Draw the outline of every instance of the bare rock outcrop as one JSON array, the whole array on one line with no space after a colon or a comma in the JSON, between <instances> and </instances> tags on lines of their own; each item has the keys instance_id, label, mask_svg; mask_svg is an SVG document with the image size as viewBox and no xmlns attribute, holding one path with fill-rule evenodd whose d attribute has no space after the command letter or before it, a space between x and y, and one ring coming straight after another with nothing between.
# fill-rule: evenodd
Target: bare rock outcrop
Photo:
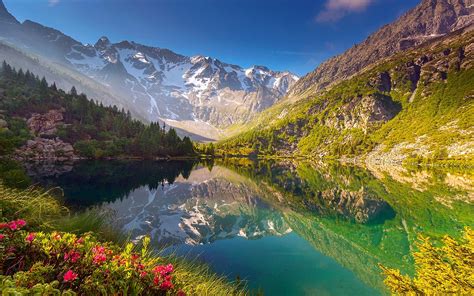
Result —
<instances>
[{"instance_id":1,"label":"bare rock outcrop","mask_svg":"<svg viewBox=\"0 0 474 296\"><path fill-rule=\"evenodd\" d=\"M58 127L63 124L64 115L62 114L66 111L63 108L58 110L50 110L44 114L33 114L27 121L27 125L35 138L27 141L28 142L16 151L16 158L20 160L45 161L54 161L63 162L78 158L74 151L72 144L66 142L55 136L57 132Z\"/></svg>"},{"instance_id":2,"label":"bare rock outcrop","mask_svg":"<svg viewBox=\"0 0 474 296\"><path fill-rule=\"evenodd\" d=\"M50 136L56 134L58 125L61 124L64 118L63 115L64 109L55 110L53 109L44 114L33 114L27 121L27 125L31 132L36 136Z\"/></svg>"}]
</instances>

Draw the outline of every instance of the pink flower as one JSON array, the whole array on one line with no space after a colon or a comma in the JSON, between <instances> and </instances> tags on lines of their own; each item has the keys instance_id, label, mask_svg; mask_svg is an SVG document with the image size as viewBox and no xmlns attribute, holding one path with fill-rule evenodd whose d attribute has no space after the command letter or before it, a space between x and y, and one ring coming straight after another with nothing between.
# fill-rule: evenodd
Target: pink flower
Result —
<instances>
[{"instance_id":1,"label":"pink flower","mask_svg":"<svg viewBox=\"0 0 474 296\"><path fill-rule=\"evenodd\" d=\"M166 280L162 282L160 286L161 289L164 290L172 289L174 286L171 281L167 280Z\"/></svg>"},{"instance_id":2,"label":"pink flower","mask_svg":"<svg viewBox=\"0 0 474 296\"><path fill-rule=\"evenodd\" d=\"M106 259L107 259L105 254L98 254L94 256L93 261L96 264L100 264L106 261Z\"/></svg>"},{"instance_id":3,"label":"pink flower","mask_svg":"<svg viewBox=\"0 0 474 296\"><path fill-rule=\"evenodd\" d=\"M14 231L23 227L26 225L26 221L21 219L18 220L12 221L11 220L8 224L8 228L9 226L10 230ZM4 227L3 224L2 227Z\"/></svg>"},{"instance_id":4,"label":"pink flower","mask_svg":"<svg viewBox=\"0 0 474 296\"><path fill-rule=\"evenodd\" d=\"M68 282L76 280L78 277L78 275L74 272L72 270L68 270L64 275L63 278L64 282Z\"/></svg>"},{"instance_id":5,"label":"pink flower","mask_svg":"<svg viewBox=\"0 0 474 296\"><path fill-rule=\"evenodd\" d=\"M106 251L105 247L101 246L96 246L91 250L95 253L104 253Z\"/></svg>"},{"instance_id":6,"label":"pink flower","mask_svg":"<svg viewBox=\"0 0 474 296\"><path fill-rule=\"evenodd\" d=\"M20 219L16 221L18 227L20 228L25 226L26 225L26 221L22 219Z\"/></svg>"},{"instance_id":7,"label":"pink flower","mask_svg":"<svg viewBox=\"0 0 474 296\"><path fill-rule=\"evenodd\" d=\"M79 252L72 250L70 251L64 255L64 260L68 261L68 260L72 262L73 263L77 262L80 259L81 255Z\"/></svg>"},{"instance_id":8,"label":"pink flower","mask_svg":"<svg viewBox=\"0 0 474 296\"><path fill-rule=\"evenodd\" d=\"M26 236L25 240L29 242L30 243L35 239L36 235L36 233L30 233Z\"/></svg>"},{"instance_id":9,"label":"pink flower","mask_svg":"<svg viewBox=\"0 0 474 296\"><path fill-rule=\"evenodd\" d=\"M5 235L1 234L0 235L0 241L4 239L5 237Z\"/></svg>"},{"instance_id":10,"label":"pink flower","mask_svg":"<svg viewBox=\"0 0 474 296\"><path fill-rule=\"evenodd\" d=\"M78 244L82 244L84 242L84 238L80 237L81 238L77 239L76 243Z\"/></svg>"},{"instance_id":11,"label":"pink flower","mask_svg":"<svg viewBox=\"0 0 474 296\"><path fill-rule=\"evenodd\" d=\"M142 278L146 276L147 276L147 272L146 271L142 271L140 274L140 278L141 276Z\"/></svg>"},{"instance_id":12,"label":"pink flower","mask_svg":"<svg viewBox=\"0 0 474 296\"><path fill-rule=\"evenodd\" d=\"M14 231L18 229L18 225L17 225L16 221L12 221L8 223L8 228L9 226L10 230Z\"/></svg>"},{"instance_id":13,"label":"pink flower","mask_svg":"<svg viewBox=\"0 0 474 296\"><path fill-rule=\"evenodd\" d=\"M152 270L156 273L154 274L158 273L163 276L168 274L172 272L173 272L173 265L171 264L167 264L169 265L161 265L157 266Z\"/></svg>"}]
</instances>

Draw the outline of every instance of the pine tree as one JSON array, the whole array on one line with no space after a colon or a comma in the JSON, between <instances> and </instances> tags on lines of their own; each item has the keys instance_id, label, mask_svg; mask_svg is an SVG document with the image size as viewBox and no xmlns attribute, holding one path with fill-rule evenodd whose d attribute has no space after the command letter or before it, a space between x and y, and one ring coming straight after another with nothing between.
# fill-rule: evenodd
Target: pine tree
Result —
<instances>
[{"instance_id":1,"label":"pine tree","mask_svg":"<svg viewBox=\"0 0 474 296\"><path fill-rule=\"evenodd\" d=\"M76 86L72 86L72 87L69 94L73 96L77 96L77 91L75 87Z\"/></svg>"}]
</instances>

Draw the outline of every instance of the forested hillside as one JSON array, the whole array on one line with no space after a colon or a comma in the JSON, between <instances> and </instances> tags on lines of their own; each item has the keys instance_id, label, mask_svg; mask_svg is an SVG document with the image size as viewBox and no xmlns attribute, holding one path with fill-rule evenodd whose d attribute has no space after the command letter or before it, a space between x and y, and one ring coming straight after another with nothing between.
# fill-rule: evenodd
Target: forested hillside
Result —
<instances>
[{"instance_id":1,"label":"forested hillside","mask_svg":"<svg viewBox=\"0 0 474 296\"><path fill-rule=\"evenodd\" d=\"M250 154L271 154L287 156L334 157L362 155L399 162L407 158L471 160L474 154L474 144L471 137L474 132L474 72L473 68L474 54L474 34L471 27L425 43L411 51L403 52L375 64L349 79L339 83L324 91L319 92L307 91L304 99L294 102L290 99L267 110L241 134L221 142L218 148L219 153Z\"/></svg>"},{"instance_id":2,"label":"forested hillside","mask_svg":"<svg viewBox=\"0 0 474 296\"><path fill-rule=\"evenodd\" d=\"M130 157L153 158L159 157L193 155L194 151L193 144L188 137L179 138L174 129L169 129L156 123L147 125L132 118L129 112L113 107L106 107L88 98L83 94L78 94L74 87L67 93L57 88L55 84L49 85L45 78L41 79L34 74L21 69L17 70L4 62L0 71L0 155L10 154L14 152L17 157L27 159L47 159L63 160L74 157L98 158L113 157Z\"/></svg>"}]
</instances>

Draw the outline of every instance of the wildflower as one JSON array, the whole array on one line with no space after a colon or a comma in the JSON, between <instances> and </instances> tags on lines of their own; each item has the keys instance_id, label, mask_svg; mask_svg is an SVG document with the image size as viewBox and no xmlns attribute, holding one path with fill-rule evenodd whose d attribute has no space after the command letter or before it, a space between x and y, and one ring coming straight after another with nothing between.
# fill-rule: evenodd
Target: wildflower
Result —
<instances>
[{"instance_id":1,"label":"wildflower","mask_svg":"<svg viewBox=\"0 0 474 296\"><path fill-rule=\"evenodd\" d=\"M16 221L12 221L8 223L8 226L11 231L14 231L18 229L18 225L17 225Z\"/></svg>"},{"instance_id":2,"label":"wildflower","mask_svg":"<svg viewBox=\"0 0 474 296\"><path fill-rule=\"evenodd\" d=\"M26 236L25 240L30 243L33 242L34 238L35 240L36 234L37 233L30 233Z\"/></svg>"},{"instance_id":3,"label":"wildflower","mask_svg":"<svg viewBox=\"0 0 474 296\"><path fill-rule=\"evenodd\" d=\"M0 235L0 241L4 239L5 237L5 235L1 234Z\"/></svg>"},{"instance_id":4,"label":"wildflower","mask_svg":"<svg viewBox=\"0 0 474 296\"><path fill-rule=\"evenodd\" d=\"M171 264L167 264L169 265L162 265L156 266L153 270L155 274L158 273L162 275L163 276L168 274L172 272L173 272L173 265Z\"/></svg>"},{"instance_id":5,"label":"wildflower","mask_svg":"<svg viewBox=\"0 0 474 296\"><path fill-rule=\"evenodd\" d=\"M81 237L80 238L76 240L76 244L80 244L84 243L84 239L85 238Z\"/></svg>"},{"instance_id":6,"label":"wildflower","mask_svg":"<svg viewBox=\"0 0 474 296\"><path fill-rule=\"evenodd\" d=\"M186 296L186 293L184 291L180 290L177 292L177 296Z\"/></svg>"},{"instance_id":7,"label":"wildflower","mask_svg":"<svg viewBox=\"0 0 474 296\"><path fill-rule=\"evenodd\" d=\"M91 250L95 253L104 253L106 251L105 247L101 246L96 246Z\"/></svg>"},{"instance_id":8,"label":"wildflower","mask_svg":"<svg viewBox=\"0 0 474 296\"><path fill-rule=\"evenodd\" d=\"M16 221L17 226L20 228L24 227L26 225L26 221L22 219L20 219Z\"/></svg>"},{"instance_id":9,"label":"wildflower","mask_svg":"<svg viewBox=\"0 0 474 296\"><path fill-rule=\"evenodd\" d=\"M106 259L107 259L105 254L98 254L94 256L93 261L96 264L100 264L106 261Z\"/></svg>"},{"instance_id":10,"label":"wildflower","mask_svg":"<svg viewBox=\"0 0 474 296\"><path fill-rule=\"evenodd\" d=\"M0 229L9 228L8 224L6 223L0 223Z\"/></svg>"},{"instance_id":11,"label":"wildflower","mask_svg":"<svg viewBox=\"0 0 474 296\"><path fill-rule=\"evenodd\" d=\"M68 261L68 260L73 263L77 262L80 259L81 255L79 252L72 250L70 251L64 255L64 260Z\"/></svg>"},{"instance_id":12,"label":"wildflower","mask_svg":"<svg viewBox=\"0 0 474 296\"><path fill-rule=\"evenodd\" d=\"M147 276L147 272L146 271L142 271L140 274L140 278L141 276L142 278L146 276Z\"/></svg>"},{"instance_id":13,"label":"wildflower","mask_svg":"<svg viewBox=\"0 0 474 296\"><path fill-rule=\"evenodd\" d=\"M60 240L61 239L61 235L58 233L53 233L52 236L52 238L56 240Z\"/></svg>"},{"instance_id":14,"label":"wildflower","mask_svg":"<svg viewBox=\"0 0 474 296\"><path fill-rule=\"evenodd\" d=\"M170 280L166 280L162 282L160 286L161 289L164 290L172 289L174 286Z\"/></svg>"},{"instance_id":15,"label":"wildflower","mask_svg":"<svg viewBox=\"0 0 474 296\"><path fill-rule=\"evenodd\" d=\"M78 275L74 272L72 270L68 270L64 275L63 278L64 282L68 282L76 280L78 277Z\"/></svg>"}]
</instances>

